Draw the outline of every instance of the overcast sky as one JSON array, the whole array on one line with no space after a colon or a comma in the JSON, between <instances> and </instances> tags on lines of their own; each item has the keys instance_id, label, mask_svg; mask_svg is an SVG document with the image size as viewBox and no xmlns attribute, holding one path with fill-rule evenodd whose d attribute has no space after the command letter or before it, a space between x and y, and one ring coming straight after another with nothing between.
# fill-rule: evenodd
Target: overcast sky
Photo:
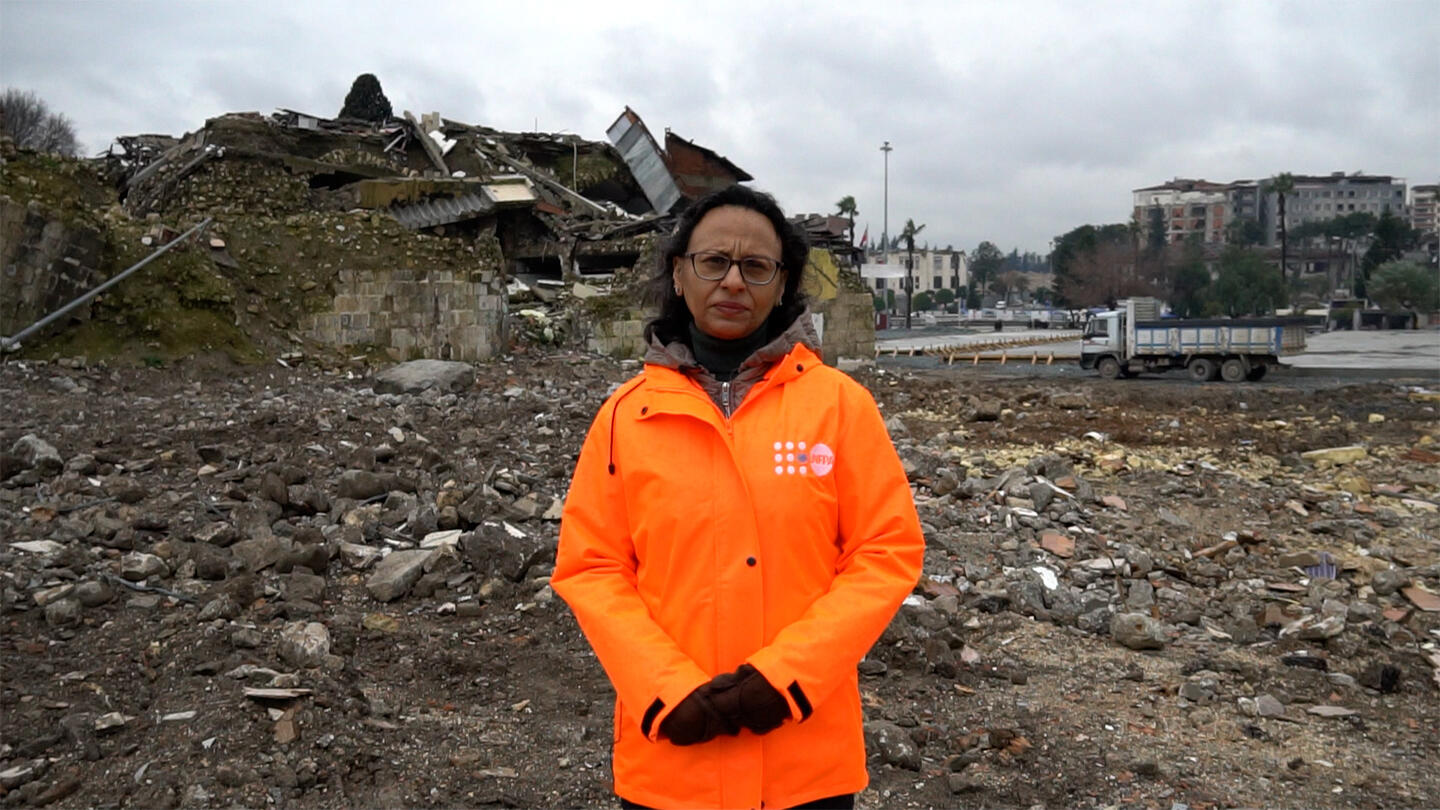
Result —
<instances>
[{"instance_id":1,"label":"overcast sky","mask_svg":"<svg viewBox=\"0 0 1440 810\"><path fill-rule=\"evenodd\" d=\"M0 0L0 84L32 90L72 119L85 149L100 152L116 134L192 132L218 113L285 107L334 116L356 74L374 72L394 107L510 130L567 130L596 141L628 103L658 136L666 127L724 155L756 177L752 185L774 193L788 213L830 210L847 193L858 200L857 227L879 238L883 215L883 141L890 140L889 219L892 234L909 218L927 226L920 241L971 249L981 240L1044 253L1051 238L1080 224L1127 220L1132 189L1182 176L1221 181L1295 173L1363 172L1404 176L1411 184L1440 182L1440 1L1274 2L904 2L584 2L114 2L110 0Z\"/></svg>"}]
</instances>

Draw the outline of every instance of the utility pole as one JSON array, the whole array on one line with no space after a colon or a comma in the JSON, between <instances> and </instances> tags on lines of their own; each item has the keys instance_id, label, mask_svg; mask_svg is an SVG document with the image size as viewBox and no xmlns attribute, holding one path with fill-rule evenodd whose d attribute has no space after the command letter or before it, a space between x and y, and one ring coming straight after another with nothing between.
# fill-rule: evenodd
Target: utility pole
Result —
<instances>
[{"instance_id":1,"label":"utility pole","mask_svg":"<svg viewBox=\"0 0 1440 810\"><path fill-rule=\"evenodd\" d=\"M888 158L889 154L893 149L887 139L879 149L884 153L884 216L882 234L882 257L887 257L889 247L888 238Z\"/></svg>"}]
</instances>

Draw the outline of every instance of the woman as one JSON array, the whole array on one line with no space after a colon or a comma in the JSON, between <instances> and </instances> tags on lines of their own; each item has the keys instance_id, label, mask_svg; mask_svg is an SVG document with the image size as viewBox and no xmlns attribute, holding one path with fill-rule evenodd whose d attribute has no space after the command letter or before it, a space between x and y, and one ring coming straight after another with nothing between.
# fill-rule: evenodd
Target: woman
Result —
<instances>
[{"instance_id":1,"label":"woman","mask_svg":"<svg viewBox=\"0 0 1440 810\"><path fill-rule=\"evenodd\" d=\"M645 328L649 347L644 372L622 386L603 405L583 446L565 506L552 588L569 603L615 688L614 786L625 807L848 807L868 781L856 667L919 577L924 544L905 475L873 400L863 387L819 361L819 345L802 290L808 246L770 196L735 185L696 201L681 217L654 281L662 298L659 316Z\"/></svg>"}]
</instances>

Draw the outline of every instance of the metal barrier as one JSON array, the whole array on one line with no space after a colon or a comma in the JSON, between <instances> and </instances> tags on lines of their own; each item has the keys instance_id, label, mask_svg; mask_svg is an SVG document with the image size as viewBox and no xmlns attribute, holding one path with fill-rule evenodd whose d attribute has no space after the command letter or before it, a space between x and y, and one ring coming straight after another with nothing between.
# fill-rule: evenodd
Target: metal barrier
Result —
<instances>
[{"instance_id":1,"label":"metal barrier","mask_svg":"<svg viewBox=\"0 0 1440 810\"><path fill-rule=\"evenodd\" d=\"M926 347L912 347L904 350L893 348L888 350L889 357L898 357L902 352L909 357L929 355L943 358L947 365L953 365L956 359L972 359L972 366L983 360L996 360L1003 364L1008 363L1010 349L1075 341L1079 335L1066 335L994 340L979 342ZM1033 351L1030 364L1038 364L1043 359L1037 351ZM1046 365L1052 364L1056 355L1051 351L1043 360ZM876 359L887 351L877 346L875 352ZM999 356L983 356L982 353L1001 351Z\"/></svg>"},{"instance_id":2,"label":"metal barrier","mask_svg":"<svg viewBox=\"0 0 1440 810\"><path fill-rule=\"evenodd\" d=\"M10 337L0 337L0 351L8 352L18 349L23 340L43 329L117 284L192 235L202 230L212 222L213 218L208 217L189 230L162 246L146 257L120 274L81 296Z\"/></svg>"}]
</instances>

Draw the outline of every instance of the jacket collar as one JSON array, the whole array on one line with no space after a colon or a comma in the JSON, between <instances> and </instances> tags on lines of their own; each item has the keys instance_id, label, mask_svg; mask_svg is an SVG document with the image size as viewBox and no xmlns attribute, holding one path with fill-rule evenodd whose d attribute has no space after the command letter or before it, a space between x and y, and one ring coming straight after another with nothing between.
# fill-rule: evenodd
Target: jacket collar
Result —
<instances>
[{"instance_id":1,"label":"jacket collar","mask_svg":"<svg viewBox=\"0 0 1440 810\"><path fill-rule=\"evenodd\" d=\"M821 353L821 339L813 326L812 310L808 307L777 337L757 350L741 364L736 376L744 375L748 368L758 367L762 370L784 358L798 346L806 347L817 363ZM712 376L696 361L691 347L677 339L665 345L653 332L644 359L646 366L670 369L691 376L704 378Z\"/></svg>"}]
</instances>

